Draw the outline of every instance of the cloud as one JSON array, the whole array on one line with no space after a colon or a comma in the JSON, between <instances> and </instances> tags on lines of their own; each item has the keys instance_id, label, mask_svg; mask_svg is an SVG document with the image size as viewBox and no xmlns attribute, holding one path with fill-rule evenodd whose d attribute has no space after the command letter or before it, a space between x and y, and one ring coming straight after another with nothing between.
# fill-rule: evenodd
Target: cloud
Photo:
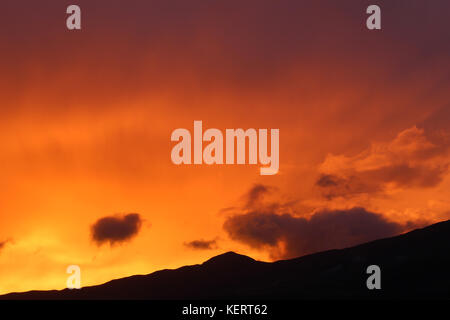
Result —
<instances>
[{"instance_id":1,"label":"cloud","mask_svg":"<svg viewBox=\"0 0 450 320\"><path fill-rule=\"evenodd\" d=\"M390 142L372 144L370 148L354 156L336 155L328 155L320 167L320 174L316 184L326 198L331 199L337 197L352 197L364 193L368 194L383 193L395 189L420 188L431 188L440 184L448 170L450 162L449 149L450 144L448 135L444 133L432 134L427 135L424 129L420 129L414 126L401 132Z\"/></svg>"},{"instance_id":2,"label":"cloud","mask_svg":"<svg viewBox=\"0 0 450 320\"><path fill-rule=\"evenodd\" d=\"M323 196L330 200L336 197L342 196L343 197L348 197L355 196L359 194L372 193L379 192L383 189L377 184L363 181L359 176L352 175L345 177L339 176L332 174L321 174L315 185L320 186Z\"/></svg>"},{"instance_id":3,"label":"cloud","mask_svg":"<svg viewBox=\"0 0 450 320\"><path fill-rule=\"evenodd\" d=\"M275 192L275 188L260 185L256 185L245 195L243 205L230 212L224 222L223 227L231 239L248 245L253 248L268 251L272 259L281 259L290 258L321 251L348 247L362 243L399 234L418 226L418 222L397 223L386 219L383 214L370 211L365 208L357 206L346 209L321 209L306 213L301 213L296 201L282 201L280 196ZM331 177L324 177L320 183L327 186L334 186L340 182ZM264 197L254 197L259 191L264 190Z\"/></svg>"},{"instance_id":4,"label":"cloud","mask_svg":"<svg viewBox=\"0 0 450 320\"><path fill-rule=\"evenodd\" d=\"M217 246L217 241L215 240L196 240L189 242L185 243L185 246L189 247L193 249L204 250L208 250L215 249L219 246Z\"/></svg>"},{"instance_id":5,"label":"cloud","mask_svg":"<svg viewBox=\"0 0 450 320\"><path fill-rule=\"evenodd\" d=\"M235 206L227 208L220 210L221 213L229 214L237 214L244 210L248 211L252 210L259 211L263 211L267 210L278 211L290 212L293 208L297 201L290 199L283 199L278 192L278 188L271 186L260 184L254 184L250 189L241 199L241 206Z\"/></svg>"},{"instance_id":6,"label":"cloud","mask_svg":"<svg viewBox=\"0 0 450 320\"><path fill-rule=\"evenodd\" d=\"M139 231L142 224L142 220L139 214L135 213L132 213L124 215L109 216L101 218L94 223L91 228L92 235L92 239L99 245L109 242L110 245L119 244L127 241L136 236Z\"/></svg>"},{"instance_id":7,"label":"cloud","mask_svg":"<svg viewBox=\"0 0 450 320\"><path fill-rule=\"evenodd\" d=\"M323 210L312 215L309 219L288 214L277 214L273 212L250 212L230 217L224 222L224 228L229 235L231 239L239 241L257 249L269 249L272 258L290 258L325 250L349 247L357 244L391 236L398 234L405 230L406 226L388 221L380 214L368 211L360 206L346 210Z\"/></svg>"},{"instance_id":8,"label":"cloud","mask_svg":"<svg viewBox=\"0 0 450 320\"><path fill-rule=\"evenodd\" d=\"M249 191L245 197L247 202L246 206L251 206L261 200L264 195L265 194L269 193L270 189L270 187L265 185L259 184L255 184Z\"/></svg>"}]
</instances>

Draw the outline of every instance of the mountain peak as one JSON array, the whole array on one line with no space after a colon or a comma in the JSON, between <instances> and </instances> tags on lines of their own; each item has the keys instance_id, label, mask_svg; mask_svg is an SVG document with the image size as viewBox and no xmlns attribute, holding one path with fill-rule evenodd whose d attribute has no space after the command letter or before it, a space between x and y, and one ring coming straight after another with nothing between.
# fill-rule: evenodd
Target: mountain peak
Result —
<instances>
[{"instance_id":1,"label":"mountain peak","mask_svg":"<svg viewBox=\"0 0 450 320\"><path fill-rule=\"evenodd\" d=\"M246 263L250 263L255 262L255 260L247 256L236 253L232 251L228 251L228 252L221 254L211 258L203 263L202 265L210 265L217 264L224 265L224 264L228 265L232 265Z\"/></svg>"}]
</instances>

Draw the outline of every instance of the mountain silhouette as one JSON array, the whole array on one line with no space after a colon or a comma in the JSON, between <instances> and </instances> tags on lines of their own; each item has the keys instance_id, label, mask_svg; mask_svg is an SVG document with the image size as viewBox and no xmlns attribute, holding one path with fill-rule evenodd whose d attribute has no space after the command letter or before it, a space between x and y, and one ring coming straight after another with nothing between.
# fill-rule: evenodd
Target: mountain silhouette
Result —
<instances>
[{"instance_id":1,"label":"mountain silhouette","mask_svg":"<svg viewBox=\"0 0 450 320\"><path fill-rule=\"evenodd\" d=\"M288 260L283 260L269 263L255 260L249 257L230 252L214 257L199 265L186 266L173 270L162 270L146 275L139 275L113 280L104 284L73 290L34 291L1 295L0 299L235 299L352 299L419 298L423 299L450 298L450 221L445 221L401 235L371 242L345 249L326 251ZM369 290L366 285L366 280L370 275L366 271L369 265L378 265L381 270L381 290Z\"/></svg>"}]
</instances>

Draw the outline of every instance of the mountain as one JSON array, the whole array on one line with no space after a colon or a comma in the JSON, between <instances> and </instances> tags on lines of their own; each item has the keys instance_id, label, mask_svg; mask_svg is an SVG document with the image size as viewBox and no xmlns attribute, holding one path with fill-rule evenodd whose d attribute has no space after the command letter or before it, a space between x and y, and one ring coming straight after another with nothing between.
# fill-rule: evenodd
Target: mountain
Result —
<instances>
[{"instance_id":1,"label":"mountain","mask_svg":"<svg viewBox=\"0 0 450 320\"><path fill-rule=\"evenodd\" d=\"M230 252L214 257L199 265L186 266L175 270L162 270L146 275L138 275L111 281L101 285L86 287L78 290L44 291L34 291L2 295L0 299L234 299L329 299L432 298L450 298L450 221L445 221L395 237L378 240L346 249L326 251L297 258L269 263L257 261L245 256ZM367 290L366 281L369 276L366 272L367 267L374 264L381 268L381 290Z\"/></svg>"}]
</instances>

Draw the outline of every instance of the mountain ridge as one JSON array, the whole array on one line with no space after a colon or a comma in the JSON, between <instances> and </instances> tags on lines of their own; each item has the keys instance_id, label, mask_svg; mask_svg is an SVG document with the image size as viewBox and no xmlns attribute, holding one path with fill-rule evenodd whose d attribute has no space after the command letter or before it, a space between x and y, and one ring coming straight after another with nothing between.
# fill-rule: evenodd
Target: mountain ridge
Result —
<instances>
[{"instance_id":1,"label":"mountain ridge","mask_svg":"<svg viewBox=\"0 0 450 320\"><path fill-rule=\"evenodd\" d=\"M164 269L145 275L135 275L109 281L103 284L75 290L32 291L2 295L0 299L58 299L199 299L360 299L405 298L450 298L450 276L446 274L450 267L450 220L441 222L397 236L377 240L344 249L335 249L311 254L296 258L271 262L263 262L230 251L211 258L200 264L186 266L176 269ZM367 267L372 264L380 265L382 290L367 290L366 281L369 276L366 272Z\"/></svg>"}]
</instances>

